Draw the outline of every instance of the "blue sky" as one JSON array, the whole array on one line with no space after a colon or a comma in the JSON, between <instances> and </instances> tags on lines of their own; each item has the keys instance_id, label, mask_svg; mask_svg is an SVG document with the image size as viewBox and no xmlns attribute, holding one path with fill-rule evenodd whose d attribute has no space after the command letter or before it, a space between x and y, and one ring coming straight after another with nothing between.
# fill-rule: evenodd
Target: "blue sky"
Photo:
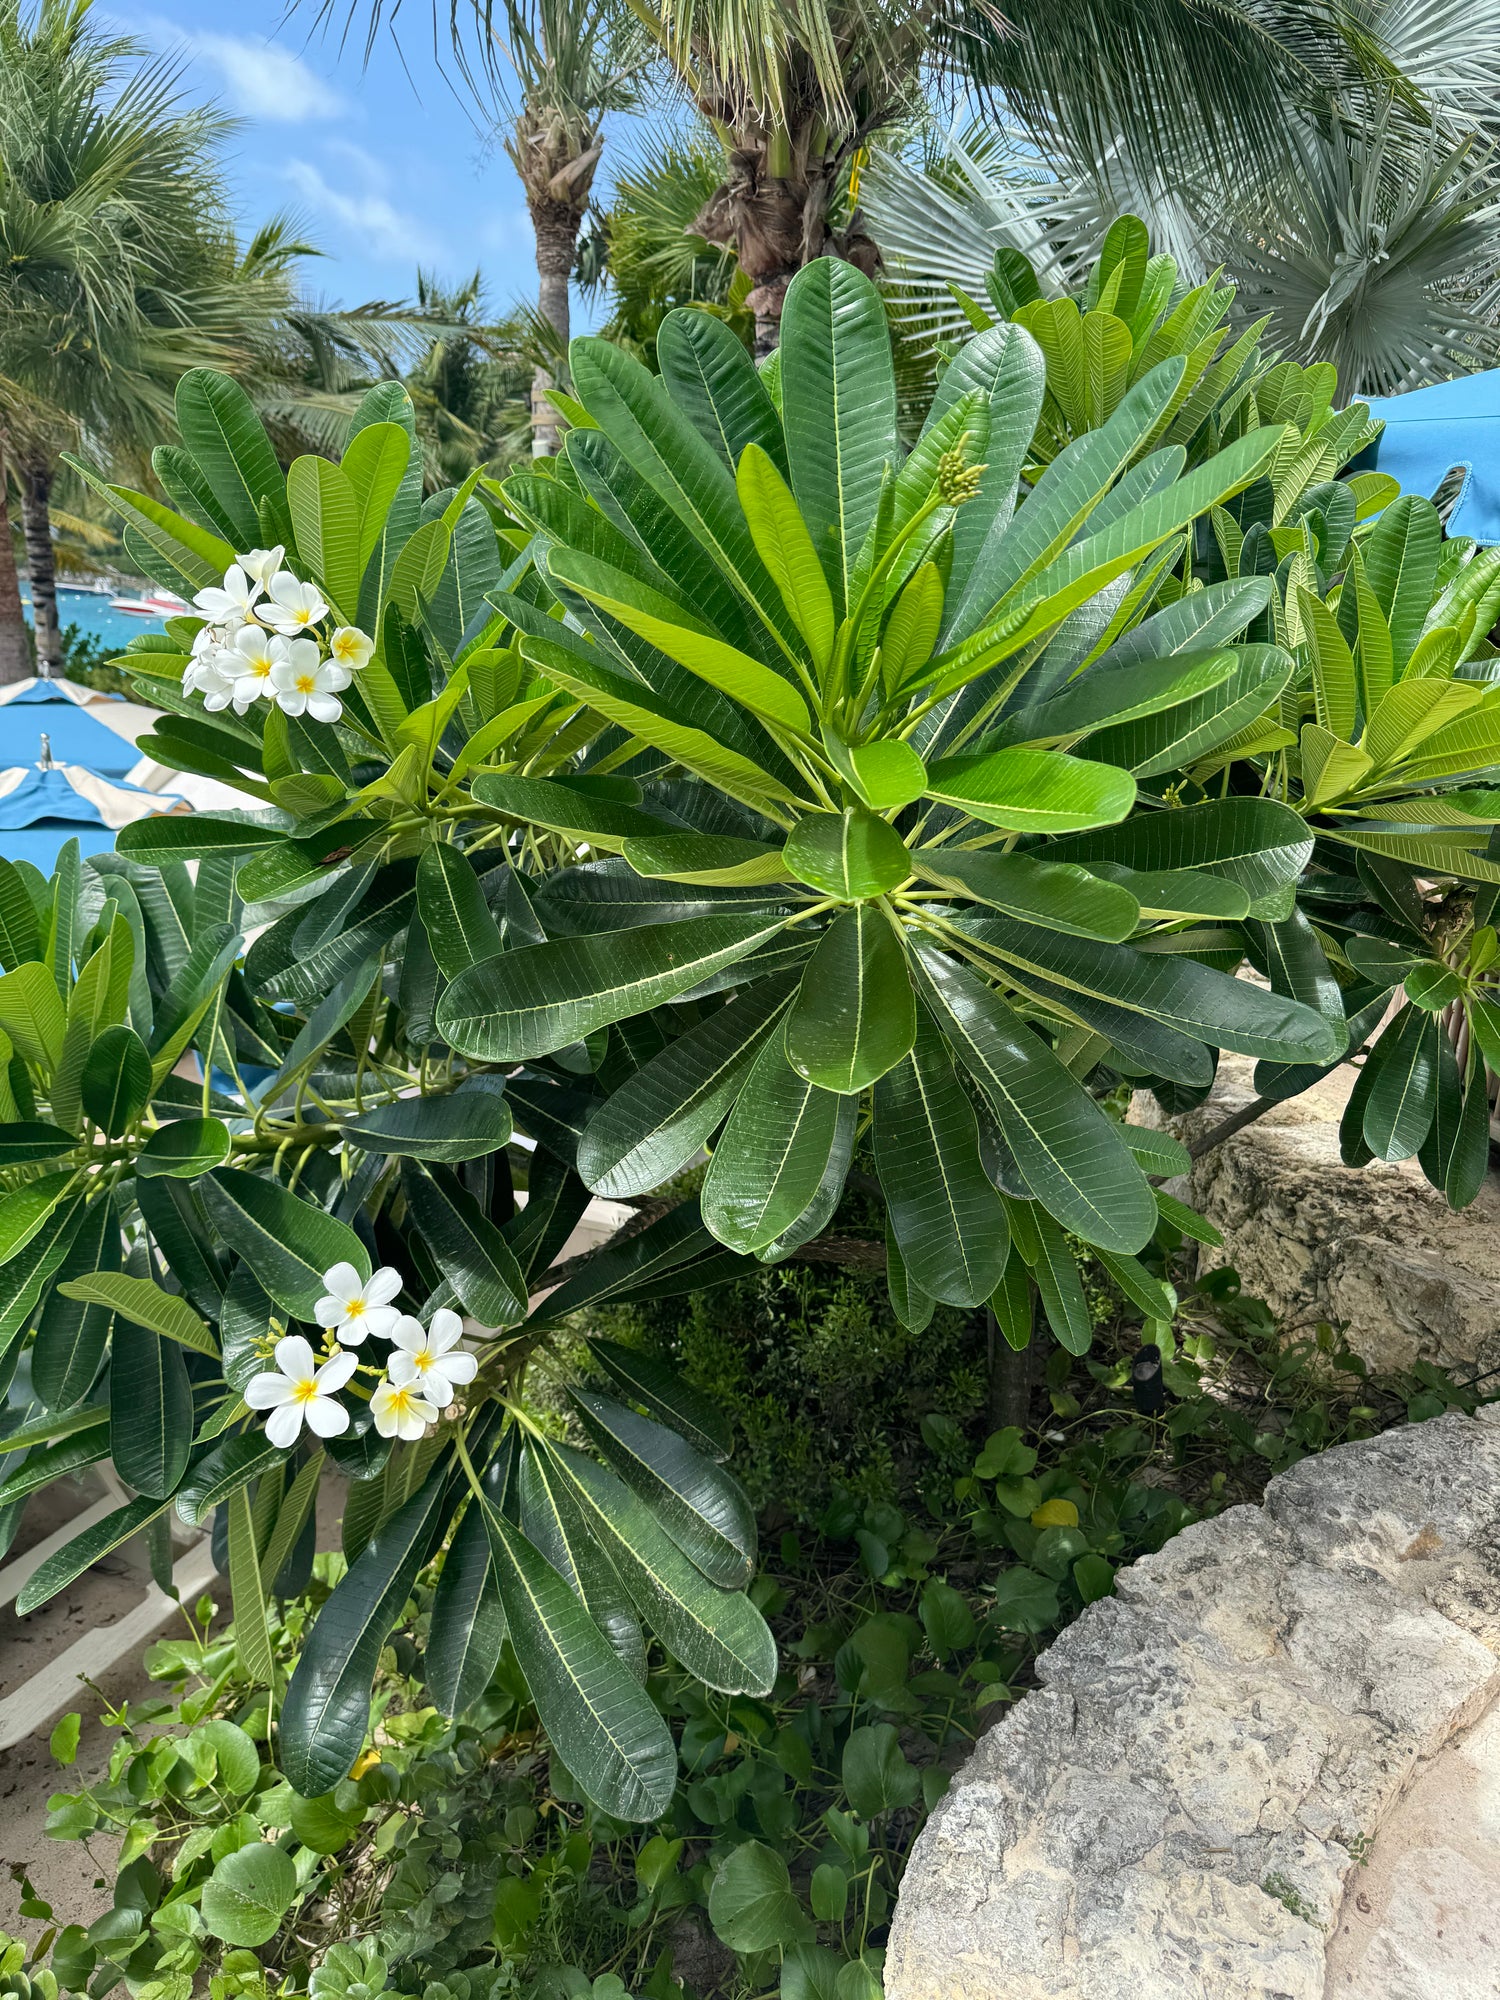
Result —
<instances>
[{"instance_id":1,"label":"blue sky","mask_svg":"<svg viewBox=\"0 0 1500 2000\"><path fill-rule=\"evenodd\" d=\"M214 100L243 121L228 162L238 209L247 226L287 208L326 256L306 266L309 286L329 303L412 297L418 264L454 281L483 268L492 307L502 311L514 298L534 295L533 239L522 195L510 163L471 99L443 77L434 53L430 13L423 0L408 0L400 51L386 34L365 65L362 32L341 52L336 34L317 31L313 7L286 20L279 0L159 0L129 15L115 0L108 25L131 31L154 50L186 61L184 89L195 98Z\"/></svg>"}]
</instances>

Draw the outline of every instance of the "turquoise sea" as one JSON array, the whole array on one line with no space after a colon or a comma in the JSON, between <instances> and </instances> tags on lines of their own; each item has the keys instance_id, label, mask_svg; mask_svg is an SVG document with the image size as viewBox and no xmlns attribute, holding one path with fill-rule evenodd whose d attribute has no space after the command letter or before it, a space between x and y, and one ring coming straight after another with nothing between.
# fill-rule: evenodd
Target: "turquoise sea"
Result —
<instances>
[{"instance_id":1,"label":"turquoise sea","mask_svg":"<svg viewBox=\"0 0 1500 2000\"><path fill-rule=\"evenodd\" d=\"M64 628L75 623L85 635L98 638L123 651L131 639L145 632L158 632L164 629L164 619L113 610L108 596L60 586L57 592L60 624ZM29 588L23 580L20 591L29 617Z\"/></svg>"}]
</instances>

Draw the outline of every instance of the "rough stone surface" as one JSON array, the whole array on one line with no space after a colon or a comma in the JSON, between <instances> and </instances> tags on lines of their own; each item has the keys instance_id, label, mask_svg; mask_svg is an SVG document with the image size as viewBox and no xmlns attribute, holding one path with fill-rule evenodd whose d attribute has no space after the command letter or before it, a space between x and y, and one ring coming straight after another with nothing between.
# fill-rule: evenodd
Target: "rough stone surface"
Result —
<instances>
[{"instance_id":1,"label":"rough stone surface","mask_svg":"<svg viewBox=\"0 0 1500 2000\"><path fill-rule=\"evenodd\" d=\"M1304 1095L1277 1107L1199 1160L1187 1181L1167 1184L1214 1223L1224 1237L1223 1248L1200 1251L1200 1270L1233 1264L1249 1293L1263 1298L1288 1325L1329 1319L1344 1324L1351 1348L1376 1369L1399 1369L1422 1358L1463 1373L1500 1368L1500 1178L1491 1172L1473 1206L1455 1214L1413 1161L1346 1169L1340 1157L1337 1125L1353 1073L1346 1070ZM1187 1141L1202 1135L1253 1098L1249 1061L1224 1057L1215 1091L1205 1105L1170 1126ZM1167 1125L1153 1099L1138 1095L1131 1115L1139 1122Z\"/></svg>"},{"instance_id":2,"label":"rough stone surface","mask_svg":"<svg viewBox=\"0 0 1500 2000\"><path fill-rule=\"evenodd\" d=\"M1263 1507L1242 1507L1188 1529L1162 1551L1119 1572L1116 1596L1093 1605L1038 1661L1042 1685L983 1738L919 1838L904 1879L885 1968L889 2000L1323 2000L1326 1944L1339 1925L1346 1880L1424 1768L1500 1696L1500 1412L1401 1429L1306 1460L1270 1483Z\"/></svg>"}]
</instances>

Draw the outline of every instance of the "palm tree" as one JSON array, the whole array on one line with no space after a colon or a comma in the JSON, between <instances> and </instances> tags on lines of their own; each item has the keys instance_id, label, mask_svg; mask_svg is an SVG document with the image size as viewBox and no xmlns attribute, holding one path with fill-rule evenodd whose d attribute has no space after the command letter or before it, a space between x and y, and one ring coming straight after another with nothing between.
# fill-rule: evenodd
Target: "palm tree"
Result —
<instances>
[{"instance_id":1,"label":"palm tree","mask_svg":"<svg viewBox=\"0 0 1500 2000\"><path fill-rule=\"evenodd\" d=\"M503 143L520 176L535 237L538 313L565 354L571 322L569 286L580 236L603 151L605 116L637 105L643 68L654 50L651 36L623 0L449 0L450 20L459 66L470 85L482 95L498 80L504 100ZM538 363L532 381L532 449L538 457L556 452L559 419L548 397L555 372ZM349 0L344 25L365 14L367 54L387 19L387 0ZM321 22L341 12L341 0L313 0ZM481 40L477 58L468 46L468 35L477 28ZM392 23L400 3L388 6Z\"/></svg>"},{"instance_id":2,"label":"palm tree","mask_svg":"<svg viewBox=\"0 0 1500 2000\"><path fill-rule=\"evenodd\" d=\"M229 235L212 150L228 127L216 114L181 106L171 69L141 63L138 43L96 32L89 18L90 0L42 0L29 20L17 0L0 0L0 449L22 501L39 663L49 670L61 665L53 576L49 497L59 449L85 431L97 437L157 431L170 406L170 383L188 366L219 361L237 348L255 302L239 293L226 260ZM17 623L13 577L0 576L0 676L27 672L25 631ZM0 572L14 572L9 535L0 538Z\"/></svg>"},{"instance_id":3,"label":"palm tree","mask_svg":"<svg viewBox=\"0 0 1500 2000\"><path fill-rule=\"evenodd\" d=\"M691 101L722 137L725 165L719 184L695 221L696 234L731 249L750 282L758 354L775 347L785 289L799 266L828 253L873 270L880 256L858 202L860 161L873 140L920 113L935 80L961 75L1007 100L1029 125L1057 125L1081 146L1113 133L1162 158L1179 148L1209 148L1223 158L1287 159L1283 136L1290 103L1325 102L1337 84L1368 74L1395 76L1377 31L1355 22L1348 0L1003 0L799 0L628 0ZM482 30L503 35L512 0L447 0L456 40L477 11ZM1383 0L1362 0L1366 11L1380 11ZM340 0L320 0L327 14Z\"/></svg>"}]
</instances>

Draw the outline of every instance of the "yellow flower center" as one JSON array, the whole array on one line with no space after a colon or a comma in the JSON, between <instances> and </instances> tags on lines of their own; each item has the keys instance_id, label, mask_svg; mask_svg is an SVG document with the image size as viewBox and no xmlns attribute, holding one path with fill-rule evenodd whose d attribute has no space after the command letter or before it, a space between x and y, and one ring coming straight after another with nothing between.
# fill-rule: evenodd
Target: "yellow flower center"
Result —
<instances>
[{"instance_id":1,"label":"yellow flower center","mask_svg":"<svg viewBox=\"0 0 1500 2000\"><path fill-rule=\"evenodd\" d=\"M424 1372L433 1365L435 1357L430 1349L425 1347L413 1354L412 1359L415 1366L420 1370Z\"/></svg>"},{"instance_id":2,"label":"yellow flower center","mask_svg":"<svg viewBox=\"0 0 1500 2000\"><path fill-rule=\"evenodd\" d=\"M408 1385L391 1385L389 1391L389 1407L396 1413L407 1413L414 1398L414 1393Z\"/></svg>"},{"instance_id":3,"label":"yellow flower center","mask_svg":"<svg viewBox=\"0 0 1500 2000\"><path fill-rule=\"evenodd\" d=\"M315 689L315 679L313 675L304 673L297 676L295 682L296 689L305 694L311 694Z\"/></svg>"},{"instance_id":4,"label":"yellow flower center","mask_svg":"<svg viewBox=\"0 0 1500 2000\"><path fill-rule=\"evenodd\" d=\"M292 1401L299 1404L307 1404L319 1394L315 1377L309 1377L296 1381L293 1385Z\"/></svg>"},{"instance_id":5,"label":"yellow flower center","mask_svg":"<svg viewBox=\"0 0 1500 2000\"><path fill-rule=\"evenodd\" d=\"M362 1316L366 1310L365 1301L361 1298L357 1298L347 1303L345 1310L345 1317L351 1320Z\"/></svg>"},{"instance_id":6,"label":"yellow flower center","mask_svg":"<svg viewBox=\"0 0 1500 2000\"><path fill-rule=\"evenodd\" d=\"M253 660L251 664L251 673L258 678L270 678L272 663L269 658L262 656Z\"/></svg>"}]
</instances>

